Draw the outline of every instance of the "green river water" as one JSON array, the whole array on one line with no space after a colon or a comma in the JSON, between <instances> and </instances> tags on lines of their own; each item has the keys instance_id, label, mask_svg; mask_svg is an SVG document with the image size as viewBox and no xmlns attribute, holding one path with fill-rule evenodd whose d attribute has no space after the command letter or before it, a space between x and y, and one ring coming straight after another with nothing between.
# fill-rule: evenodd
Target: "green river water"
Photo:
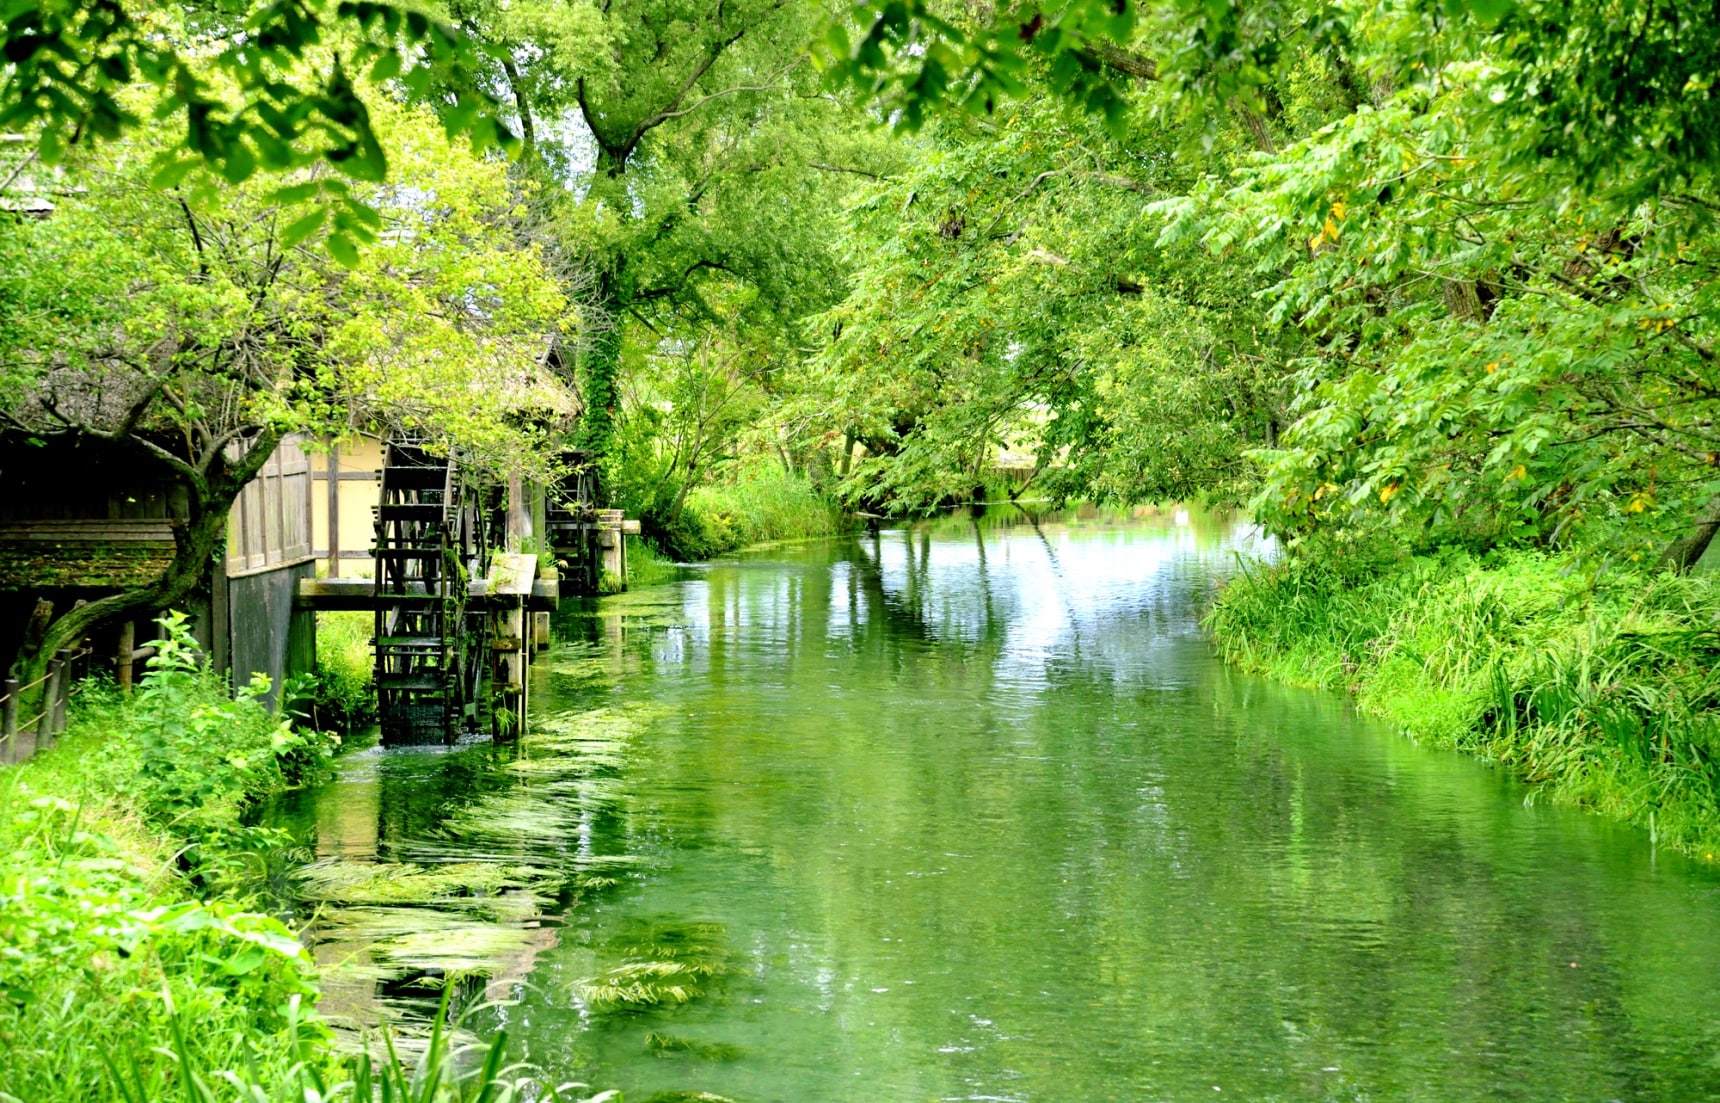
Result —
<instances>
[{"instance_id":1,"label":"green river water","mask_svg":"<svg viewBox=\"0 0 1720 1103\"><path fill-rule=\"evenodd\" d=\"M1201 604L1253 543L1246 525L1174 512L1043 517L997 510L849 540L767 549L615 598L562 607L557 641L533 666L533 729L518 746L352 753L335 781L279 810L316 842L304 890L332 1014L363 1022L413 1006L424 974L473 973L463 990L508 1002L477 1013L476 1028L505 1026L517 1054L552 1072L639 1101L719 1097L740 1101L1622 1100L1720 1100L1720 876L1594 817L1524 804L1526 790L1475 760L1419 748L1333 695L1289 689L1231 671L1214 658L1196 623Z\"/></svg>"}]
</instances>

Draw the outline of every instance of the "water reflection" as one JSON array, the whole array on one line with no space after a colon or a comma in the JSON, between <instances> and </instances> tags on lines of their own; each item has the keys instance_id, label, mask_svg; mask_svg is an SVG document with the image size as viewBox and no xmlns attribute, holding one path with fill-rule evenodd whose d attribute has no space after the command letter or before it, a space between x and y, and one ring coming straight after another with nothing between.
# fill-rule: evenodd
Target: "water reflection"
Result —
<instances>
[{"instance_id":1,"label":"water reflection","mask_svg":"<svg viewBox=\"0 0 1720 1103\"><path fill-rule=\"evenodd\" d=\"M510 885L559 929L532 949L516 1005L497 1013L530 1058L634 1100L698 1091L738 1100L1021 1099L1664 1100L1720 1097L1720 905L1713 876L1595 819L1522 805L1522 791L1476 762L1422 750L1353 714L1346 702L1237 676L1213 660L1197 629L1198 606L1254 535L1226 518L1168 513L1036 517L1000 510L836 543L784 549L705 568L689 580L565 611L562 644L535 670L534 700L556 706L517 762L485 765L482 780L413 821L355 777L342 803L378 823L378 854L424 865L428 838L455 858L521 865ZM330 855L362 853L361 828L318 810Z\"/></svg>"}]
</instances>

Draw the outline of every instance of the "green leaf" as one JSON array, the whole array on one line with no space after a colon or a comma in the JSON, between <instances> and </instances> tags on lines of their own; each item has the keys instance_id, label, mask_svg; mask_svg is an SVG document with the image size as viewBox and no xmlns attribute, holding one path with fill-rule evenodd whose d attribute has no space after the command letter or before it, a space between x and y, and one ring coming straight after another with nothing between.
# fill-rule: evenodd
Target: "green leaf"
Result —
<instances>
[{"instance_id":1,"label":"green leaf","mask_svg":"<svg viewBox=\"0 0 1720 1103\"><path fill-rule=\"evenodd\" d=\"M331 234L326 241L328 250L335 260L345 267L350 268L356 267L359 261L359 255L358 250L352 239L343 234Z\"/></svg>"},{"instance_id":2,"label":"green leaf","mask_svg":"<svg viewBox=\"0 0 1720 1103\"><path fill-rule=\"evenodd\" d=\"M178 186L199 163L195 159L182 158L167 161L159 168L152 178L151 183L153 187L164 190Z\"/></svg>"},{"instance_id":3,"label":"green leaf","mask_svg":"<svg viewBox=\"0 0 1720 1103\"><path fill-rule=\"evenodd\" d=\"M402 69L402 61L397 51L389 50L382 53L370 70L370 80L379 83L398 77Z\"/></svg>"},{"instance_id":4,"label":"green leaf","mask_svg":"<svg viewBox=\"0 0 1720 1103\"><path fill-rule=\"evenodd\" d=\"M58 135L53 129L49 128L44 130L38 144L38 153L42 162L50 167L59 164L64 154L64 147Z\"/></svg>"},{"instance_id":5,"label":"green leaf","mask_svg":"<svg viewBox=\"0 0 1720 1103\"><path fill-rule=\"evenodd\" d=\"M236 185L242 183L250 177L256 168L256 159L249 146L242 140L232 144L221 167L221 175L230 183Z\"/></svg>"},{"instance_id":6,"label":"green leaf","mask_svg":"<svg viewBox=\"0 0 1720 1103\"><path fill-rule=\"evenodd\" d=\"M320 184L313 181L296 185L282 187L273 192L270 198L274 202L282 204L293 204L303 202L317 196L321 190Z\"/></svg>"},{"instance_id":7,"label":"green leaf","mask_svg":"<svg viewBox=\"0 0 1720 1103\"><path fill-rule=\"evenodd\" d=\"M321 227L327 217L327 208L319 207L292 222L282 234L282 245L286 248L291 248L307 239Z\"/></svg>"},{"instance_id":8,"label":"green leaf","mask_svg":"<svg viewBox=\"0 0 1720 1103\"><path fill-rule=\"evenodd\" d=\"M1470 10L1479 20L1490 25L1498 22L1516 8L1516 0L1467 0Z\"/></svg>"},{"instance_id":9,"label":"green leaf","mask_svg":"<svg viewBox=\"0 0 1720 1103\"><path fill-rule=\"evenodd\" d=\"M376 229L381 229L383 225L382 215L373 206L354 198L348 197L345 202L347 207L360 223L364 224Z\"/></svg>"}]
</instances>

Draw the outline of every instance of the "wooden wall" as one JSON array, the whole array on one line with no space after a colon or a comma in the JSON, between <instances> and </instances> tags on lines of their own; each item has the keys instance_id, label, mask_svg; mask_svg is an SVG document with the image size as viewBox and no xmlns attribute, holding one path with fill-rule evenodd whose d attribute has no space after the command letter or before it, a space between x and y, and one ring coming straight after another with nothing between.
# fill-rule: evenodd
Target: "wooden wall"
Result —
<instances>
[{"instance_id":1,"label":"wooden wall","mask_svg":"<svg viewBox=\"0 0 1720 1103\"><path fill-rule=\"evenodd\" d=\"M312 477L312 535L314 550L326 577L365 576L372 574L375 521L373 509L380 501L378 474L384 463L382 440L371 435L354 435L314 459ZM331 560L329 547L331 506L338 538L338 559ZM330 494L331 466L334 474L335 490Z\"/></svg>"},{"instance_id":2,"label":"wooden wall","mask_svg":"<svg viewBox=\"0 0 1720 1103\"><path fill-rule=\"evenodd\" d=\"M10 665L39 599L58 607L147 583L165 569L174 554L173 525L189 513L186 489L110 450L76 446L0 447L0 664ZM224 569L215 569L198 590L175 605L194 616L194 633L218 669L231 671L235 683L244 684L253 672L267 673L277 686L283 676L314 669L314 614L292 609L298 579L315 573L311 542L311 463L300 440L290 437L272 455L259 477L246 487L231 511ZM103 656L115 655L121 626L99 627L90 642ZM155 635L150 616L139 616L135 638L141 644Z\"/></svg>"},{"instance_id":3,"label":"wooden wall","mask_svg":"<svg viewBox=\"0 0 1720 1103\"><path fill-rule=\"evenodd\" d=\"M242 492L232 509L229 527L226 572L229 579L296 565L311 560L311 463L299 437L287 437L269 459L260 473Z\"/></svg>"}]
</instances>

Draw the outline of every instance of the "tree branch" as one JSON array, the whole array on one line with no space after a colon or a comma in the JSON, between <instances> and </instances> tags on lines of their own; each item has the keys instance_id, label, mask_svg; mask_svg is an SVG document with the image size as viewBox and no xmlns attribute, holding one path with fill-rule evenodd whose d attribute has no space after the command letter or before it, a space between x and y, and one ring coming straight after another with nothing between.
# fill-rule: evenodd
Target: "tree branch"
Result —
<instances>
[{"instance_id":1,"label":"tree branch","mask_svg":"<svg viewBox=\"0 0 1720 1103\"><path fill-rule=\"evenodd\" d=\"M854 174L876 180L891 179L886 176L861 169L814 162L807 162L808 167L825 172Z\"/></svg>"},{"instance_id":2,"label":"tree branch","mask_svg":"<svg viewBox=\"0 0 1720 1103\"><path fill-rule=\"evenodd\" d=\"M767 90L774 86L777 80L807 59L803 54L771 74L766 83L755 85L747 85L735 86L711 93L678 110L658 112L651 123L653 127L665 121L692 113L705 104L718 98L743 92Z\"/></svg>"},{"instance_id":3,"label":"tree branch","mask_svg":"<svg viewBox=\"0 0 1720 1103\"><path fill-rule=\"evenodd\" d=\"M1042 183L1050 177L1064 173L1067 169L1056 169L1043 172L1037 176L1020 192L1006 202L1003 208L999 210L998 214L979 236L982 240L990 236L1007 212L1008 208L1026 197Z\"/></svg>"},{"instance_id":4,"label":"tree branch","mask_svg":"<svg viewBox=\"0 0 1720 1103\"><path fill-rule=\"evenodd\" d=\"M1159 79L1156 64L1154 60L1107 43L1091 42L1073 52L1086 60L1105 65L1141 80L1154 81Z\"/></svg>"}]
</instances>

